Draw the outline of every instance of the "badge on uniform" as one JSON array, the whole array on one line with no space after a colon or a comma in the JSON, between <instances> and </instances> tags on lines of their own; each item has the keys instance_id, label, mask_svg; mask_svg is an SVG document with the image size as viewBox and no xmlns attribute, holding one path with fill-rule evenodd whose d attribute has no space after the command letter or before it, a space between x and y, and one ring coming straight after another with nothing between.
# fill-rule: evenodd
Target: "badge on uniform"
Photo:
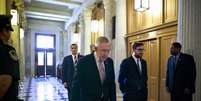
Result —
<instances>
[{"instance_id":1,"label":"badge on uniform","mask_svg":"<svg viewBox=\"0 0 201 101\"><path fill-rule=\"evenodd\" d=\"M18 57L15 50L11 50L9 53L9 54L12 60L13 59L14 61L18 61Z\"/></svg>"}]
</instances>

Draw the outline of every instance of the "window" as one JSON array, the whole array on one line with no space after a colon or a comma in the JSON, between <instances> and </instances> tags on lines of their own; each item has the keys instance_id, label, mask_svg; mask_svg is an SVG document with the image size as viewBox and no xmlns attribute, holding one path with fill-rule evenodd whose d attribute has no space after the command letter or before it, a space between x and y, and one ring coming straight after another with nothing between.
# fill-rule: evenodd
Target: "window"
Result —
<instances>
[{"instance_id":1,"label":"window","mask_svg":"<svg viewBox=\"0 0 201 101\"><path fill-rule=\"evenodd\" d=\"M47 52L47 66L52 66L53 64L53 53L51 52Z\"/></svg>"},{"instance_id":2,"label":"window","mask_svg":"<svg viewBox=\"0 0 201 101\"><path fill-rule=\"evenodd\" d=\"M38 52L38 66L40 66L44 65L44 52Z\"/></svg>"},{"instance_id":3,"label":"window","mask_svg":"<svg viewBox=\"0 0 201 101\"><path fill-rule=\"evenodd\" d=\"M44 48L42 49L54 48L54 37L52 36L38 35L37 36L37 48Z\"/></svg>"}]
</instances>

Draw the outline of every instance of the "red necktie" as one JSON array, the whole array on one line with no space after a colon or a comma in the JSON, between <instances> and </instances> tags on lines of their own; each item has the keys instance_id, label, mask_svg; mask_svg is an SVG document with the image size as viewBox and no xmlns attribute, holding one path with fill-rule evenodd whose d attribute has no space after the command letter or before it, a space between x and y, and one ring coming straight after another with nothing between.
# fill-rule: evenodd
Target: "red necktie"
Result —
<instances>
[{"instance_id":1,"label":"red necktie","mask_svg":"<svg viewBox=\"0 0 201 101\"><path fill-rule=\"evenodd\" d=\"M99 73L102 84L103 83L105 79L105 73L104 62L103 61L99 61L98 64Z\"/></svg>"}]
</instances>

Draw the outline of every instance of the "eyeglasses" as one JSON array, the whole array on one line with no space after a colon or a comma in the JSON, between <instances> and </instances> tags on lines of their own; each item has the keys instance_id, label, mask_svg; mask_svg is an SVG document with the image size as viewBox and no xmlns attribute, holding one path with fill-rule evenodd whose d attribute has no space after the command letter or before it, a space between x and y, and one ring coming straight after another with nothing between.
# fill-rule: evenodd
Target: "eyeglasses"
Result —
<instances>
[{"instance_id":1,"label":"eyeglasses","mask_svg":"<svg viewBox=\"0 0 201 101\"><path fill-rule=\"evenodd\" d=\"M135 49L139 51L144 51L144 49Z\"/></svg>"}]
</instances>

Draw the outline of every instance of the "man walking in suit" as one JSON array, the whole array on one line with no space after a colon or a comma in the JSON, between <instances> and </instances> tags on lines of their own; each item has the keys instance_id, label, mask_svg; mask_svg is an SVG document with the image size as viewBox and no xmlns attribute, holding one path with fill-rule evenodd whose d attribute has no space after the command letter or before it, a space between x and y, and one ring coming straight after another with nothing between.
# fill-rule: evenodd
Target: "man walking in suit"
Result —
<instances>
[{"instance_id":1,"label":"man walking in suit","mask_svg":"<svg viewBox=\"0 0 201 101\"><path fill-rule=\"evenodd\" d=\"M120 72L118 80L120 87L121 92L122 90L123 96L123 101L147 101L147 92L148 94L147 85L147 78L148 80L147 73L147 65L145 60L143 59L142 59L144 48L144 47L143 43L141 43L136 42L133 46L133 51L132 56L129 57L123 60L120 66Z\"/></svg>"},{"instance_id":2,"label":"man walking in suit","mask_svg":"<svg viewBox=\"0 0 201 101\"><path fill-rule=\"evenodd\" d=\"M71 101L71 97L70 94L71 96L72 82L74 73L76 68L75 67L77 64L78 60L82 57L84 56L80 55L79 55L77 51L78 51L78 47L77 44L71 44L71 49L72 55L67 55L69 56L64 57L62 66L63 68L63 83L65 87L66 89L67 87L68 93L68 97L70 101Z\"/></svg>"},{"instance_id":3,"label":"man walking in suit","mask_svg":"<svg viewBox=\"0 0 201 101\"><path fill-rule=\"evenodd\" d=\"M170 51L172 56L169 57L167 66L167 70L166 83L167 91L170 92L171 96L171 101L192 101L192 94L195 93L195 86L196 72L196 68L195 63L193 57L193 56L186 54L180 52L182 47L180 43L176 42L174 42L171 47Z\"/></svg>"},{"instance_id":4,"label":"man walking in suit","mask_svg":"<svg viewBox=\"0 0 201 101\"><path fill-rule=\"evenodd\" d=\"M115 81L114 68L113 61L112 59L108 57L110 49L110 44L109 40L105 37L99 37L97 40L96 44L96 48L95 52L90 54L86 56L81 59L80 60L77 65L77 71L73 82L74 82L73 86L72 95L72 100L75 101L116 101ZM77 89L77 87L80 87L80 89Z\"/></svg>"}]
</instances>

